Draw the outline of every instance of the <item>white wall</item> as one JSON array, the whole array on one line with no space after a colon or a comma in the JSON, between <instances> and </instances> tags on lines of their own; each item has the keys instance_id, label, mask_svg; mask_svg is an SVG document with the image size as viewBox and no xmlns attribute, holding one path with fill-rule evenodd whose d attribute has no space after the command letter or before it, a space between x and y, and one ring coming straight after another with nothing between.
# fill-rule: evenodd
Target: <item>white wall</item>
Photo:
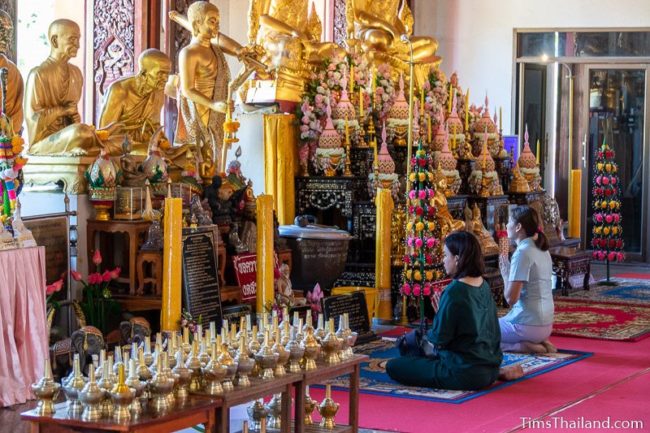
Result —
<instances>
[{"instance_id":1,"label":"white wall","mask_svg":"<svg viewBox=\"0 0 650 433\"><path fill-rule=\"evenodd\" d=\"M444 59L441 68L448 75L454 71L458 72L461 86L470 88L470 98L473 102L482 103L487 89L492 114L495 106L503 106L504 122L504 133L508 134L514 129L506 119L511 119L513 56L513 37L515 29L552 28L650 27L650 0L419 0L415 0L415 34L433 36L439 41L438 53Z\"/></svg>"}]
</instances>

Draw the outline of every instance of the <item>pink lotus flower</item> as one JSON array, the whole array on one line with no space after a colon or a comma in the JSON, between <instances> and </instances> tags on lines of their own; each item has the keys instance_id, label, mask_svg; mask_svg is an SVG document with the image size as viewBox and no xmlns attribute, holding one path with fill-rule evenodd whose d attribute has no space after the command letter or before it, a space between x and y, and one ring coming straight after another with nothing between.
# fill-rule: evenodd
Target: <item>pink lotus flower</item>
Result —
<instances>
[{"instance_id":1,"label":"pink lotus flower","mask_svg":"<svg viewBox=\"0 0 650 433\"><path fill-rule=\"evenodd\" d=\"M609 178L605 176L605 177L602 178L602 184L604 185L608 185L609 183Z\"/></svg>"},{"instance_id":2,"label":"pink lotus flower","mask_svg":"<svg viewBox=\"0 0 650 433\"><path fill-rule=\"evenodd\" d=\"M602 176L597 176L595 180L596 182L596 184L601 185L602 181Z\"/></svg>"},{"instance_id":3,"label":"pink lotus flower","mask_svg":"<svg viewBox=\"0 0 650 433\"><path fill-rule=\"evenodd\" d=\"M423 244L423 242L421 238L417 238L415 241L415 244L417 248L421 248Z\"/></svg>"},{"instance_id":4,"label":"pink lotus flower","mask_svg":"<svg viewBox=\"0 0 650 433\"><path fill-rule=\"evenodd\" d=\"M426 296L430 296L431 294L431 285L427 283L427 284L424 285L423 291L423 295Z\"/></svg>"},{"instance_id":5,"label":"pink lotus flower","mask_svg":"<svg viewBox=\"0 0 650 433\"><path fill-rule=\"evenodd\" d=\"M410 192L409 190L409 198L413 200L414 198L415 200L416 194L415 190L411 190Z\"/></svg>"},{"instance_id":6,"label":"pink lotus flower","mask_svg":"<svg viewBox=\"0 0 650 433\"><path fill-rule=\"evenodd\" d=\"M121 268L119 267L117 267L110 271L111 277L111 279L116 279L120 276L121 270Z\"/></svg>"},{"instance_id":7,"label":"pink lotus flower","mask_svg":"<svg viewBox=\"0 0 650 433\"><path fill-rule=\"evenodd\" d=\"M95 265L97 266L101 264L102 262L102 258L101 254L99 250L95 250L92 260Z\"/></svg>"},{"instance_id":8,"label":"pink lotus flower","mask_svg":"<svg viewBox=\"0 0 650 433\"><path fill-rule=\"evenodd\" d=\"M617 182L617 178L613 177L612 176L611 181L612 185L615 185Z\"/></svg>"},{"instance_id":9,"label":"pink lotus flower","mask_svg":"<svg viewBox=\"0 0 650 433\"><path fill-rule=\"evenodd\" d=\"M61 290L63 286L63 279L60 279L51 284L46 286L46 295L52 295L52 294Z\"/></svg>"},{"instance_id":10,"label":"pink lotus flower","mask_svg":"<svg viewBox=\"0 0 650 433\"><path fill-rule=\"evenodd\" d=\"M615 261L617 257L617 253L615 252L609 252L607 257L609 261Z\"/></svg>"},{"instance_id":11,"label":"pink lotus flower","mask_svg":"<svg viewBox=\"0 0 650 433\"><path fill-rule=\"evenodd\" d=\"M421 292L421 288L419 284L415 284L413 287L413 295L417 297L418 296L420 296Z\"/></svg>"},{"instance_id":12,"label":"pink lotus flower","mask_svg":"<svg viewBox=\"0 0 650 433\"><path fill-rule=\"evenodd\" d=\"M426 243L428 248L433 248L435 244L435 239L433 238L428 238Z\"/></svg>"},{"instance_id":13,"label":"pink lotus flower","mask_svg":"<svg viewBox=\"0 0 650 433\"><path fill-rule=\"evenodd\" d=\"M71 270L70 272L73 279L73 280L77 281L81 281L82 280L82 276L79 272Z\"/></svg>"},{"instance_id":14,"label":"pink lotus flower","mask_svg":"<svg viewBox=\"0 0 650 433\"><path fill-rule=\"evenodd\" d=\"M618 252L617 255L617 260L620 262L624 261L625 258L624 253L620 252Z\"/></svg>"},{"instance_id":15,"label":"pink lotus flower","mask_svg":"<svg viewBox=\"0 0 650 433\"><path fill-rule=\"evenodd\" d=\"M427 194L425 190L420 190L418 193L419 199L423 200L426 199Z\"/></svg>"},{"instance_id":16,"label":"pink lotus flower","mask_svg":"<svg viewBox=\"0 0 650 433\"><path fill-rule=\"evenodd\" d=\"M102 275L97 272L93 273L88 276L88 284L93 285L100 284L102 281Z\"/></svg>"},{"instance_id":17,"label":"pink lotus flower","mask_svg":"<svg viewBox=\"0 0 650 433\"><path fill-rule=\"evenodd\" d=\"M410 285L405 283L402 287L402 294L408 296L411 294L411 289Z\"/></svg>"}]
</instances>

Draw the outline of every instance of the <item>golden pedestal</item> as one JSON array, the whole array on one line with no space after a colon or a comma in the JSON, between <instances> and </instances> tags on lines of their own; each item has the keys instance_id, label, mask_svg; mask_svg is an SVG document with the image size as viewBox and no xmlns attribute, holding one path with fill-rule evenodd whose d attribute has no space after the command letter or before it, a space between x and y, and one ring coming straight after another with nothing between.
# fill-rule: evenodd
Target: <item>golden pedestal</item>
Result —
<instances>
[{"instance_id":1,"label":"golden pedestal","mask_svg":"<svg viewBox=\"0 0 650 433\"><path fill-rule=\"evenodd\" d=\"M40 156L28 155L29 161L23 169L25 184L40 185L45 185L59 182L63 182L63 190L69 194L85 194L87 191L87 183L84 177L84 173L89 165L95 161L96 156L67 157L49 156Z\"/></svg>"}]
</instances>

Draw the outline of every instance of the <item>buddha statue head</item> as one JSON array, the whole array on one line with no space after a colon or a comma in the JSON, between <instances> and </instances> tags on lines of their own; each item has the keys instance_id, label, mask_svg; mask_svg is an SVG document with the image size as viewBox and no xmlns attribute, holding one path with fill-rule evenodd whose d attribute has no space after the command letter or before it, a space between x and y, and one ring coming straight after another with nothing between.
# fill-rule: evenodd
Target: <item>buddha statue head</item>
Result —
<instances>
[{"instance_id":1,"label":"buddha statue head","mask_svg":"<svg viewBox=\"0 0 650 433\"><path fill-rule=\"evenodd\" d=\"M66 19L58 19L51 23L48 30L48 38L51 48L50 56L58 59L67 60L76 57L80 46L81 33L78 24L73 21Z\"/></svg>"},{"instance_id":2,"label":"buddha statue head","mask_svg":"<svg viewBox=\"0 0 650 433\"><path fill-rule=\"evenodd\" d=\"M14 28L12 20L9 14L2 10L0 10L0 54L5 54L10 51L11 46L13 41Z\"/></svg>"},{"instance_id":3,"label":"buddha statue head","mask_svg":"<svg viewBox=\"0 0 650 433\"><path fill-rule=\"evenodd\" d=\"M141 53L138 59L139 69L138 75L141 87L139 89L141 94L147 94L153 91L165 89L164 88L172 68L172 63L168 56L163 52L156 49L147 49Z\"/></svg>"},{"instance_id":4,"label":"buddha statue head","mask_svg":"<svg viewBox=\"0 0 650 433\"><path fill-rule=\"evenodd\" d=\"M189 6L187 13L188 19L192 27L192 33L195 38L200 36L209 39L215 38L219 34L220 14L219 9L213 4L207 1L196 1Z\"/></svg>"}]
</instances>

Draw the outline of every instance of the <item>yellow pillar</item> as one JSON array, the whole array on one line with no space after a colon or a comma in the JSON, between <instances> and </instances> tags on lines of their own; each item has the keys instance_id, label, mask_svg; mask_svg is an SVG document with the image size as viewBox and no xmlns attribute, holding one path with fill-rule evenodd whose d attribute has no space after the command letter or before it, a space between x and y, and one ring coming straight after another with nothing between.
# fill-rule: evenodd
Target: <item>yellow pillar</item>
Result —
<instances>
[{"instance_id":1,"label":"yellow pillar","mask_svg":"<svg viewBox=\"0 0 650 433\"><path fill-rule=\"evenodd\" d=\"M273 195L262 194L258 196L256 201L257 233L257 264L256 283L257 287L256 306L256 313L261 314L265 311L264 308L269 302L273 303L274 295L274 271L273 267L274 261L273 236L274 232L273 219Z\"/></svg>"},{"instance_id":2,"label":"yellow pillar","mask_svg":"<svg viewBox=\"0 0 650 433\"><path fill-rule=\"evenodd\" d=\"M582 201L581 194L581 188L582 174L580 169L572 169L571 174L569 188L569 219L568 236L574 238L581 238L581 205Z\"/></svg>"},{"instance_id":3,"label":"yellow pillar","mask_svg":"<svg viewBox=\"0 0 650 433\"><path fill-rule=\"evenodd\" d=\"M279 223L283 225L292 224L295 216L295 206L294 177L297 173L298 136L295 115L279 114L264 115L264 150L265 180L264 191L274 197L274 207L277 213Z\"/></svg>"},{"instance_id":4,"label":"yellow pillar","mask_svg":"<svg viewBox=\"0 0 650 433\"><path fill-rule=\"evenodd\" d=\"M376 276L376 286L379 296L378 319L392 320L392 310L390 294L391 292L391 227L392 213L394 206L390 190L378 187L376 199L376 264L375 268Z\"/></svg>"},{"instance_id":5,"label":"yellow pillar","mask_svg":"<svg viewBox=\"0 0 650 433\"><path fill-rule=\"evenodd\" d=\"M161 331L174 331L178 330L180 325L182 300L181 293L182 222L182 198L165 198L164 225L163 277L162 305L161 314Z\"/></svg>"}]
</instances>

